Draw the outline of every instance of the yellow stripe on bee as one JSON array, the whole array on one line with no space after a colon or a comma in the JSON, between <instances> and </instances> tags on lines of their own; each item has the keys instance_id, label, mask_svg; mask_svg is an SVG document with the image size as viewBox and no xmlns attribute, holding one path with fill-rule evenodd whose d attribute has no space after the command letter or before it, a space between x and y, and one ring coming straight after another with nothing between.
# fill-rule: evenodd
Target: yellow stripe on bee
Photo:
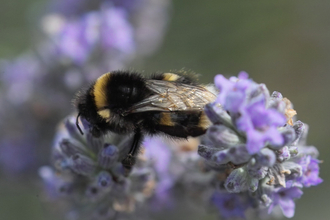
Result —
<instances>
[{"instance_id":1,"label":"yellow stripe on bee","mask_svg":"<svg viewBox=\"0 0 330 220\"><path fill-rule=\"evenodd\" d=\"M180 79L180 76L176 74L172 73L164 73L163 76L164 77L163 80L168 81L176 81L179 77Z\"/></svg>"},{"instance_id":2,"label":"yellow stripe on bee","mask_svg":"<svg viewBox=\"0 0 330 220\"><path fill-rule=\"evenodd\" d=\"M111 114L109 109L104 109L102 110L101 110L97 112L100 116L106 120L108 120L109 119Z\"/></svg>"},{"instance_id":3,"label":"yellow stripe on bee","mask_svg":"<svg viewBox=\"0 0 330 220\"><path fill-rule=\"evenodd\" d=\"M97 79L94 85L93 93L95 100L95 102L97 109L101 109L105 107L108 103L107 104L106 90L106 86L108 81L109 81L111 73L107 73L105 74L104 74Z\"/></svg>"},{"instance_id":4,"label":"yellow stripe on bee","mask_svg":"<svg viewBox=\"0 0 330 220\"><path fill-rule=\"evenodd\" d=\"M161 112L160 115L160 122L158 122L162 125L169 126L173 126L176 124L172 121L171 117L171 113L169 113Z\"/></svg>"},{"instance_id":5,"label":"yellow stripe on bee","mask_svg":"<svg viewBox=\"0 0 330 220\"><path fill-rule=\"evenodd\" d=\"M211 122L204 112L202 112L200 118L198 126L206 130L211 124Z\"/></svg>"}]
</instances>

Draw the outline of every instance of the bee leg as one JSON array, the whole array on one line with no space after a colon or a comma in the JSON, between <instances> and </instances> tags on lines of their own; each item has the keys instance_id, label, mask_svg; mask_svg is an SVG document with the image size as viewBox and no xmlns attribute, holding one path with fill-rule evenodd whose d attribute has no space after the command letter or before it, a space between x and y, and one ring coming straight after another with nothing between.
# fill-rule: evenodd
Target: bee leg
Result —
<instances>
[{"instance_id":1,"label":"bee leg","mask_svg":"<svg viewBox=\"0 0 330 220\"><path fill-rule=\"evenodd\" d=\"M131 148L126 157L122 160L122 164L125 169L125 175L128 175L130 172L135 163L135 156L138 151L140 144L141 141L143 137L139 129L138 128L135 132Z\"/></svg>"}]
</instances>

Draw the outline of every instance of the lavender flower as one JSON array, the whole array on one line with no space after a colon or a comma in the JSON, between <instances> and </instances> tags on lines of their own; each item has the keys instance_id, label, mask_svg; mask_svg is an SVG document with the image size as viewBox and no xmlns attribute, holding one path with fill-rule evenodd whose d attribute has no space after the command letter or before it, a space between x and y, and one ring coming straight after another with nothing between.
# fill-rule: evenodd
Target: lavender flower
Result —
<instances>
[{"instance_id":1,"label":"lavender flower","mask_svg":"<svg viewBox=\"0 0 330 220\"><path fill-rule=\"evenodd\" d=\"M201 173L199 163L201 159L197 153L198 140L192 138L189 142L185 140L175 142L167 141L161 137L148 137L143 143L135 165L132 171L128 176L121 162L126 156L131 146L133 136L124 137L116 135L94 138L91 133L90 126L87 121L82 118L84 136L80 134L75 125L75 117L69 116L59 127L52 150L52 166L44 166L39 169L39 174L43 179L48 197L52 200L67 204L63 212L73 215L77 218L84 218L89 219L91 216L96 219L118 219L122 217L147 219L143 214L169 209L174 209L182 198L188 198L183 203L192 200L185 195L193 194L201 196L204 192L203 188L207 187L210 178L208 173ZM183 183L185 190L179 190Z\"/></svg>"},{"instance_id":2,"label":"lavender flower","mask_svg":"<svg viewBox=\"0 0 330 220\"><path fill-rule=\"evenodd\" d=\"M85 135L81 136L75 126L75 117L68 117L63 124L60 125L52 150L52 156L53 166L44 166L39 169L39 173L44 181L47 191L50 198L63 200L68 202L69 206L69 214L74 212L77 217L86 219L93 218L100 219L117 216L125 215L135 211L135 207L151 196L156 182L154 170L149 166L148 161L144 161L140 156L137 159L136 165L132 171L129 178L125 177L125 170L120 161L124 159L132 143L132 137L127 137L121 138L115 137L101 138L94 138L90 132L91 128L87 122L83 119L84 131ZM107 141L118 142L118 139L120 143L115 145ZM84 207L89 207L87 211Z\"/></svg>"},{"instance_id":3,"label":"lavender flower","mask_svg":"<svg viewBox=\"0 0 330 220\"><path fill-rule=\"evenodd\" d=\"M219 210L222 217L244 217L244 210L252 209L259 213L267 206L270 214L277 204L286 217L293 217L295 205L294 200L301 197L302 193L301 188L319 184L323 181L319 176L319 162L316 158L318 154L316 147L306 146L307 125L299 121L293 121L296 111L292 109L292 105L290 101L282 96L279 92L275 92L271 95L264 84L258 84L251 80L245 72L241 72L238 77L232 77L228 80L221 75L215 76L215 84L220 91L216 101L207 105L205 109L206 114L213 123L198 149L199 155L204 158L205 163L214 173L214 181L219 186L212 196L212 201ZM231 193L228 199L237 206L231 209L224 205L225 195L223 199L219 196L227 193ZM247 204L238 201L249 201Z\"/></svg>"}]
</instances>

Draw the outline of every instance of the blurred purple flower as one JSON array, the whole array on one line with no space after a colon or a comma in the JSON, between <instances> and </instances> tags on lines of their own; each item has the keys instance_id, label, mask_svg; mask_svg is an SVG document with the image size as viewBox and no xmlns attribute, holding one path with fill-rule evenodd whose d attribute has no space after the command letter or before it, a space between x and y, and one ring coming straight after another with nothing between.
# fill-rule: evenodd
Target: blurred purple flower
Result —
<instances>
[{"instance_id":1,"label":"blurred purple flower","mask_svg":"<svg viewBox=\"0 0 330 220\"><path fill-rule=\"evenodd\" d=\"M50 4L49 8L51 8L49 10L56 13L59 13L67 17L79 16L86 12L91 10L95 10L98 5L106 3L107 4L122 8L123 9L129 11L136 9L137 10L139 6L143 3L143 0L93 0L95 1L87 0L53 0Z\"/></svg>"},{"instance_id":2,"label":"blurred purple flower","mask_svg":"<svg viewBox=\"0 0 330 220\"><path fill-rule=\"evenodd\" d=\"M89 5L91 4L90 0L52 0L49 7L51 11L56 11L54 12L60 13L66 16L73 16L78 15L86 11L87 10L89 10ZM98 0L96 0L97 3L101 2Z\"/></svg>"},{"instance_id":3,"label":"blurred purple flower","mask_svg":"<svg viewBox=\"0 0 330 220\"><path fill-rule=\"evenodd\" d=\"M91 58L96 49L106 52L106 51L117 50L121 53L130 54L134 51L133 29L131 25L128 21L127 13L121 8L110 7L103 5L100 11L89 12L83 16L78 20L76 19L72 19L66 22L58 32L52 37L56 40L59 54L67 57L73 60L74 63L81 65Z\"/></svg>"},{"instance_id":4,"label":"blurred purple flower","mask_svg":"<svg viewBox=\"0 0 330 220\"><path fill-rule=\"evenodd\" d=\"M38 44L33 48L15 59L0 62L1 97L0 113L3 117L0 126L3 131L0 136L3 141L9 140L11 136L18 137L20 143L26 143L34 148L38 153L31 166L35 168L34 163L44 164L47 159L44 155L49 155L49 149L44 147L51 141L53 129L59 119L68 114L72 109L71 101L76 91L84 85L87 86L103 73L124 68L135 59L142 60L145 56L141 49L146 48L152 53L156 47L154 43L160 44L166 27L168 12L168 0L154 1L144 0L120 1L110 0L104 1L74 0L62 1L51 1L48 11L41 20L42 29L46 35L38 34ZM1 168L11 167L14 161L24 161L23 154L18 153L10 158L0 159ZM147 35L142 37L138 33L143 31L146 25L151 28ZM146 17L145 9L148 11L148 20L152 20L152 26L143 21ZM18 144L14 149L22 149L24 145ZM29 164L25 164L25 169L30 169ZM14 172L9 171L8 174L16 175ZM25 148L20 150L25 153ZM25 128L28 123L29 129ZM20 133L25 135L15 135Z\"/></svg>"},{"instance_id":5,"label":"blurred purple flower","mask_svg":"<svg viewBox=\"0 0 330 220\"><path fill-rule=\"evenodd\" d=\"M312 156L308 155L306 155L302 157L298 163L302 166L302 170L303 174L300 178L297 179L297 183L298 182L302 183L304 187L308 187L317 185L323 182L323 181L319 176L319 165L320 161L316 159L312 158Z\"/></svg>"},{"instance_id":6,"label":"blurred purple flower","mask_svg":"<svg viewBox=\"0 0 330 220\"><path fill-rule=\"evenodd\" d=\"M164 141L160 138L148 138L143 142L144 154L145 158L149 161L155 171L156 176L157 180L157 185L155 186L155 190L153 198L151 200L150 206L152 206L155 211L158 211L165 207L173 207L173 199L170 194L170 190L174 187L175 182L175 178L171 175L170 170L170 165L172 158L172 153L168 145L166 145Z\"/></svg>"},{"instance_id":7,"label":"blurred purple flower","mask_svg":"<svg viewBox=\"0 0 330 220\"><path fill-rule=\"evenodd\" d=\"M245 211L249 206L247 202L242 197L237 194L231 193L226 193L216 192L211 196L211 201L219 211L221 216L225 219L235 218L238 217L244 219L245 219Z\"/></svg>"},{"instance_id":8,"label":"blurred purple flower","mask_svg":"<svg viewBox=\"0 0 330 220\"><path fill-rule=\"evenodd\" d=\"M194 169L186 160L190 160L194 165L198 160L197 154L194 150L185 149L191 147L196 148L197 143L193 140L172 142L160 137L148 137L143 144L144 150L143 155L155 172L157 183L155 187L155 191L149 206L153 206L153 211L158 211L167 208L174 208L176 197L172 193L176 188L179 185L186 181L187 181L186 187L188 188L188 184L193 184L191 180L186 180L191 177L188 176L190 169Z\"/></svg>"},{"instance_id":9,"label":"blurred purple flower","mask_svg":"<svg viewBox=\"0 0 330 220\"><path fill-rule=\"evenodd\" d=\"M170 175L170 165L172 158L172 153L169 147L165 144L163 140L159 138L149 138L144 141L143 145L145 149L145 157L152 163L157 175L158 179L158 183L156 189L156 195L162 196L175 184L173 176Z\"/></svg>"},{"instance_id":10,"label":"blurred purple flower","mask_svg":"<svg viewBox=\"0 0 330 220\"><path fill-rule=\"evenodd\" d=\"M5 139L1 140L0 145L0 163L3 167L5 172L10 175L14 173L24 174L29 173L31 169L35 169L37 166L36 160L37 156L36 149L32 141L30 140L22 141L22 139L11 137L11 139Z\"/></svg>"},{"instance_id":11,"label":"blurred purple flower","mask_svg":"<svg viewBox=\"0 0 330 220\"><path fill-rule=\"evenodd\" d=\"M269 208L269 214L277 204L278 205L279 205L285 217L290 218L294 216L295 209L295 205L294 200L300 198L303 193L298 187L295 187L287 186L287 188L281 188L276 192L273 193L271 199L272 197L272 203Z\"/></svg>"},{"instance_id":12,"label":"blurred purple flower","mask_svg":"<svg viewBox=\"0 0 330 220\"><path fill-rule=\"evenodd\" d=\"M96 43L98 37L97 34L98 19L96 13L89 13L83 17L81 21L74 21L66 23L63 27L59 34L57 42L58 47L58 51L60 55L64 55L70 58L77 64L83 64L87 59L93 47Z\"/></svg>"},{"instance_id":13,"label":"blurred purple flower","mask_svg":"<svg viewBox=\"0 0 330 220\"><path fill-rule=\"evenodd\" d=\"M130 54L134 52L135 43L132 36L134 36L132 27L128 20L127 12L120 8L113 8L105 8L101 11L101 15L102 19L101 20L100 33L101 47L107 49L111 49L113 48L127 54Z\"/></svg>"},{"instance_id":14,"label":"blurred purple flower","mask_svg":"<svg viewBox=\"0 0 330 220\"><path fill-rule=\"evenodd\" d=\"M21 104L30 100L33 93L33 89L36 82L38 82L43 75L43 68L39 61L32 56L29 56L29 54L25 54L20 56L11 62L7 61L2 61L0 79L3 83L2 87L6 89L6 99L13 104Z\"/></svg>"}]
</instances>

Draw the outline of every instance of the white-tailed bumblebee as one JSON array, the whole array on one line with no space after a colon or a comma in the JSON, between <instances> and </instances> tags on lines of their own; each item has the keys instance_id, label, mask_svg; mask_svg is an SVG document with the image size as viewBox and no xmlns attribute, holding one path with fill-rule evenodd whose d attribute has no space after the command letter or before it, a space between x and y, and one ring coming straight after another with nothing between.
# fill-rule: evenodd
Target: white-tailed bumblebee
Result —
<instances>
[{"instance_id":1,"label":"white-tailed bumblebee","mask_svg":"<svg viewBox=\"0 0 330 220\"><path fill-rule=\"evenodd\" d=\"M164 134L172 137L183 138L199 136L204 134L210 123L203 111L205 105L215 100L216 96L204 86L196 84L190 77L175 73L167 73L155 74L148 78L142 77L139 73L126 71L114 71L100 76L88 89L77 94L76 103L78 113L76 125L82 134L78 121L79 116L83 117L92 125L92 135L98 136L108 132L112 132L120 134L127 134L134 133L132 146L127 156L122 162L125 168L131 169L134 163L134 157L139 147L144 135L151 135Z\"/></svg>"}]
</instances>

